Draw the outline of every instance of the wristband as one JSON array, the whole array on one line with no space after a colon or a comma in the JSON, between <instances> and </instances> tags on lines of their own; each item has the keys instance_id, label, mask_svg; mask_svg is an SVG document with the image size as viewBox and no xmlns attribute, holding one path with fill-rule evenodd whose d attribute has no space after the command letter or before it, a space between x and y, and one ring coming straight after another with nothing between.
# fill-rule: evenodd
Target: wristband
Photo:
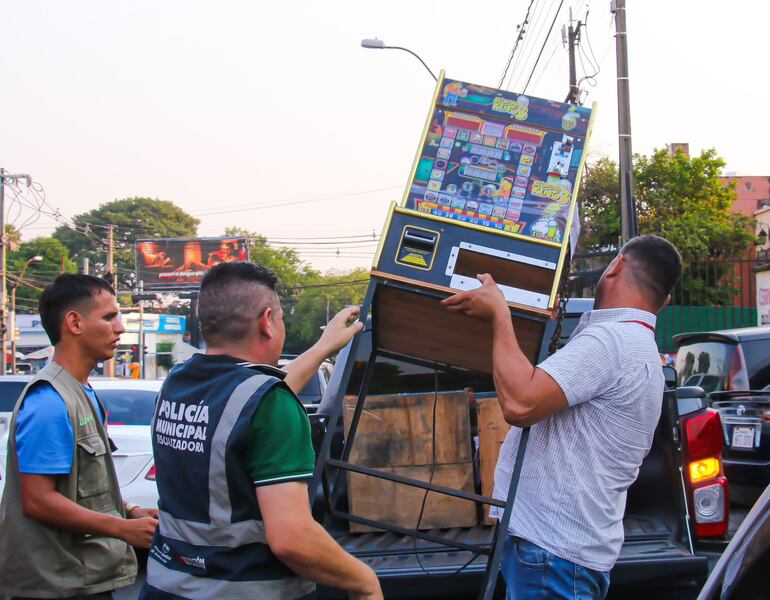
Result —
<instances>
[{"instance_id":1,"label":"wristband","mask_svg":"<svg viewBox=\"0 0 770 600\"><path fill-rule=\"evenodd\" d=\"M124 507L125 512L126 516L129 516L132 511L136 508L138 508L138 505L133 503L127 502Z\"/></svg>"}]
</instances>

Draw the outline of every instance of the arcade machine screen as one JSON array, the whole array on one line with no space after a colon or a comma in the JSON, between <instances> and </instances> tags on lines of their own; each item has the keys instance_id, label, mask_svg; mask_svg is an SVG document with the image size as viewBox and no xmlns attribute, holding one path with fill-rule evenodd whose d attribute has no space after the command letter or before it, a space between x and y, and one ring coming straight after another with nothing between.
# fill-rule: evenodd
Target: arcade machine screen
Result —
<instances>
[{"instance_id":1,"label":"arcade machine screen","mask_svg":"<svg viewBox=\"0 0 770 600\"><path fill-rule=\"evenodd\" d=\"M446 79L440 91L406 197L404 207L425 213L510 234L516 234L557 244L563 243L573 194L590 120L591 109L521 95Z\"/></svg>"}]
</instances>

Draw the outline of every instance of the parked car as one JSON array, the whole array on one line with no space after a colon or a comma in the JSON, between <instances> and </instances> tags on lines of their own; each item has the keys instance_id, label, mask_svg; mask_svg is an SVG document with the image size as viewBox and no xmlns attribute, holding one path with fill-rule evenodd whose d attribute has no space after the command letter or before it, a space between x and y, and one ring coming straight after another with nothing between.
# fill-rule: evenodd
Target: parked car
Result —
<instances>
[{"instance_id":1,"label":"parked car","mask_svg":"<svg viewBox=\"0 0 770 600\"><path fill-rule=\"evenodd\" d=\"M751 506L770 483L770 390L751 392L740 391L728 392L712 392L709 397L710 405L719 412L722 420L725 442L723 453L724 468L731 486L731 497L742 505Z\"/></svg>"},{"instance_id":2,"label":"parked car","mask_svg":"<svg viewBox=\"0 0 770 600\"><path fill-rule=\"evenodd\" d=\"M141 506L156 507L158 499L152 450L150 426L156 398L163 381L157 380L92 378L90 382L108 412L108 434L117 447L113 457L123 498ZM7 431L15 403L32 376L17 375L0 377L0 495L4 486L7 445ZM314 413L326 389L331 363L324 363L298 396L309 413ZM291 361L284 360L282 366Z\"/></svg>"},{"instance_id":3,"label":"parked car","mask_svg":"<svg viewBox=\"0 0 770 600\"><path fill-rule=\"evenodd\" d=\"M107 379L94 378L90 382L108 412L108 434L118 449L112 454L124 499L142 506L157 507L157 493L150 435L150 425L156 398L162 382L157 380ZM7 445L8 427L15 403L31 376L0 376L0 417L7 424L0 436L0 494L4 485Z\"/></svg>"},{"instance_id":4,"label":"parked car","mask_svg":"<svg viewBox=\"0 0 770 600\"><path fill-rule=\"evenodd\" d=\"M673 337L678 346L675 364L681 385L700 386L706 391L709 404L721 414L725 444L723 454L725 474L730 482L732 499L741 504L751 506L765 487L770 483L770 327L756 327L712 332L685 333Z\"/></svg>"},{"instance_id":5,"label":"parked car","mask_svg":"<svg viewBox=\"0 0 770 600\"><path fill-rule=\"evenodd\" d=\"M328 384L329 377L334 365L328 361L324 361L319 368L316 374L297 395L299 399L309 414L313 414L320 403ZM284 356L279 361L278 366L283 368L291 362L295 357Z\"/></svg>"},{"instance_id":6,"label":"parked car","mask_svg":"<svg viewBox=\"0 0 770 600\"><path fill-rule=\"evenodd\" d=\"M748 514L717 562L699 595L697 600L734 600L765 599L770 598L770 578L766 569L770 563L770 486L768 486Z\"/></svg>"},{"instance_id":7,"label":"parked car","mask_svg":"<svg viewBox=\"0 0 770 600\"><path fill-rule=\"evenodd\" d=\"M16 403L21 393L32 377L29 375L6 375L0 377L0 438L5 439L5 433L10 424L11 417ZM3 455L2 462L3 472L4 474L4 463L5 443L3 443L3 447L0 451Z\"/></svg>"},{"instance_id":8,"label":"parked car","mask_svg":"<svg viewBox=\"0 0 770 600\"><path fill-rule=\"evenodd\" d=\"M680 385L685 386L699 385L708 393L717 391L760 390L770 384L770 327L756 327L710 332L685 333L673 336L678 348L675 363Z\"/></svg>"}]
</instances>

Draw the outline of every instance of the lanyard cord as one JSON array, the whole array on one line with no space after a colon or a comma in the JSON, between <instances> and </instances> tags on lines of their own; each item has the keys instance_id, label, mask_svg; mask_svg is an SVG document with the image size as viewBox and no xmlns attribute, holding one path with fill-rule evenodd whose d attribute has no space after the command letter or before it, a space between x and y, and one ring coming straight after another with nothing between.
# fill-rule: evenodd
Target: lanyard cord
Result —
<instances>
[{"instance_id":1,"label":"lanyard cord","mask_svg":"<svg viewBox=\"0 0 770 600\"><path fill-rule=\"evenodd\" d=\"M635 323L643 326L655 333L655 328L649 324L643 321L639 320L629 320L625 321L621 321L624 323Z\"/></svg>"}]
</instances>

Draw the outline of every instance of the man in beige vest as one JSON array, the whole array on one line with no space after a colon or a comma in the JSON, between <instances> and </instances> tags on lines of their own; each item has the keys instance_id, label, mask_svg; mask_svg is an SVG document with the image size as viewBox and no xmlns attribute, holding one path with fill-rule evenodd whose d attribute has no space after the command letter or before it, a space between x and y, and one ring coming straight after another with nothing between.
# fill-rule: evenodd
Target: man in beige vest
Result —
<instances>
[{"instance_id":1,"label":"man in beige vest","mask_svg":"<svg viewBox=\"0 0 770 600\"><path fill-rule=\"evenodd\" d=\"M105 428L105 410L88 384L88 376L98 362L112 358L123 330L114 290L106 281L92 276L67 274L58 276L40 297L41 322L55 348L53 361L31 380L16 403L9 432L6 483L0 509L0 592L19 598L110 598L114 589L133 584L138 569L132 546L148 548L157 523L157 509L144 509L123 503Z\"/></svg>"}]
</instances>

